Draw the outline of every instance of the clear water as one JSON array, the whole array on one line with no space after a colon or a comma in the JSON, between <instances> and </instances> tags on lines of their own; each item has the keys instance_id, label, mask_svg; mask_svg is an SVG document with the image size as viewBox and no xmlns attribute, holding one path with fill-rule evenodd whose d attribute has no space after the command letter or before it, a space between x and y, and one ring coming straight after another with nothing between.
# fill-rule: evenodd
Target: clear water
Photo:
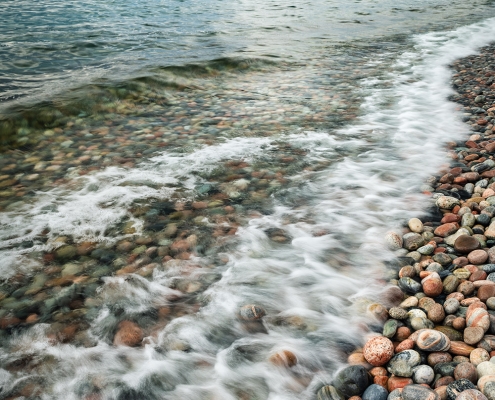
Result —
<instances>
[{"instance_id":1,"label":"clear water","mask_svg":"<svg viewBox=\"0 0 495 400\"><path fill-rule=\"evenodd\" d=\"M383 235L424 210L430 200L420 193L426 179L447 160L442 145L469 133L460 120L462 111L446 99L452 94L448 64L492 41L495 11L490 2L353 2L237 3L172 1L138 3L36 3L2 1L0 35L0 79L3 113L1 134L7 149L0 157L0 258L1 396L53 399L311 399L345 361L349 351L360 345L375 322L366 310L373 301L385 301L385 262L394 256L384 246ZM114 346L113 339L120 321L130 320L142 327L144 339L138 347ZM267 310L262 322L247 323L238 315L243 305L256 304ZM291 368L272 362L279 351L291 351L298 360ZM64 258L57 252L77 247L79 253Z\"/></svg>"}]
</instances>

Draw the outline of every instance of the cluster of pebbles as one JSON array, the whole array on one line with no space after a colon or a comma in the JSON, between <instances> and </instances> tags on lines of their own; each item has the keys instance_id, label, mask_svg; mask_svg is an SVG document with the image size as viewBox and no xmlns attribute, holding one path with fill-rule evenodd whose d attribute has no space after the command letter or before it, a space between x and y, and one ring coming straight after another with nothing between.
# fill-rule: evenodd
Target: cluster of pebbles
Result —
<instances>
[{"instance_id":1,"label":"cluster of pebbles","mask_svg":"<svg viewBox=\"0 0 495 400\"><path fill-rule=\"evenodd\" d=\"M391 231L385 238L388 246L399 255L391 267L389 299L396 299L392 308L377 303L370 306L368 310L380 323L381 332L371 334L363 347L350 354L348 361L350 365L339 372L331 385L324 386L318 393L318 400L357 399L368 400L495 400L495 133L495 45L482 49L481 54L457 61L452 67L458 72L454 75L454 85L458 93L452 98L464 107L464 120L470 123L474 133L465 141L450 144L450 151L453 161L439 176L429 180L425 193L430 195L434 204L429 215L421 220L417 218L410 219L401 235Z\"/></svg>"}]
</instances>

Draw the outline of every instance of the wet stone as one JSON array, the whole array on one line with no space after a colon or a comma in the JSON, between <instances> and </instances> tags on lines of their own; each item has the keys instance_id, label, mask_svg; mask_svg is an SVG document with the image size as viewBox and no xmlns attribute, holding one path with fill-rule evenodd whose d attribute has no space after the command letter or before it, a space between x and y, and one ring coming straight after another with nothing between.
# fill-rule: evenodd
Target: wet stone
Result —
<instances>
[{"instance_id":1,"label":"wet stone","mask_svg":"<svg viewBox=\"0 0 495 400\"><path fill-rule=\"evenodd\" d=\"M398 327L398 321L394 319L388 319L384 325L383 331L383 335L387 338L391 338L396 334Z\"/></svg>"},{"instance_id":2,"label":"wet stone","mask_svg":"<svg viewBox=\"0 0 495 400\"><path fill-rule=\"evenodd\" d=\"M403 239L403 247L410 251L414 251L416 250L425 244L425 240L424 239L421 235L417 233L412 232L404 235L402 239Z\"/></svg>"},{"instance_id":3,"label":"wet stone","mask_svg":"<svg viewBox=\"0 0 495 400\"><path fill-rule=\"evenodd\" d=\"M440 351L447 351L450 347L450 339L446 335L441 332L436 330L426 329L419 334L416 343L419 348L426 351L436 352Z\"/></svg>"},{"instance_id":4,"label":"wet stone","mask_svg":"<svg viewBox=\"0 0 495 400\"><path fill-rule=\"evenodd\" d=\"M385 364L390 360L394 353L394 348L393 344L389 338L385 337L378 336L372 338L368 340L363 349L363 355L367 362L374 366L381 366Z\"/></svg>"},{"instance_id":5,"label":"wet stone","mask_svg":"<svg viewBox=\"0 0 495 400\"><path fill-rule=\"evenodd\" d=\"M422 287L420 283L410 278L406 277L402 278L400 278L398 284L399 284L399 288L405 292L405 293L414 295L422 290Z\"/></svg>"},{"instance_id":6,"label":"wet stone","mask_svg":"<svg viewBox=\"0 0 495 400\"><path fill-rule=\"evenodd\" d=\"M456 251L467 254L468 253L479 248L481 246L480 245L479 241L471 236L465 235L460 235L456 240L454 244L454 247Z\"/></svg>"},{"instance_id":7,"label":"wet stone","mask_svg":"<svg viewBox=\"0 0 495 400\"><path fill-rule=\"evenodd\" d=\"M451 361L453 362L445 362L439 363L434 366L434 371L436 374L440 374L442 376L449 376L453 377L456 366L460 363L456 362Z\"/></svg>"},{"instance_id":8,"label":"wet stone","mask_svg":"<svg viewBox=\"0 0 495 400\"><path fill-rule=\"evenodd\" d=\"M449 294L455 292L460 282L458 278L454 275L448 275L443 281L443 292L447 294Z\"/></svg>"},{"instance_id":9,"label":"wet stone","mask_svg":"<svg viewBox=\"0 0 495 400\"><path fill-rule=\"evenodd\" d=\"M388 312L391 318L399 320L403 320L408 318L407 311L404 309L400 307L391 307Z\"/></svg>"},{"instance_id":10,"label":"wet stone","mask_svg":"<svg viewBox=\"0 0 495 400\"><path fill-rule=\"evenodd\" d=\"M240 318L246 321L255 321L261 319L266 313L264 309L256 305L246 305L240 308Z\"/></svg>"},{"instance_id":11,"label":"wet stone","mask_svg":"<svg viewBox=\"0 0 495 400\"><path fill-rule=\"evenodd\" d=\"M345 398L342 394L338 392L336 388L330 385L327 385L323 387L317 392L317 400L345 400Z\"/></svg>"},{"instance_id":12,"label":"wet stone","mask_svg":"<svg viewBox=\"0 0 495 400\"><path fill-rule=\"evenodd\" d=\"M450 298L445 301L443 307L447 315L448 314L454 314L459 308L460 304L458 300L454 298Z\"/></svg>"},{"instance_id":13,"label":"wet stone","mask_svg":"<svg viewBox=\"0 0 495 400\"><path fill-rule=\"evenodd\" d=\"M372 384L365 390L362 396L361 395L362 400L387 400L388 395L388 391L383 387L379 385L375 384Z\"/></svg>"},{"instance_id":14,"label":"wet stone","mask_svg":"<svg viewBox=\"0 0 495 400\"><path fill-rule=\"evenodd\" d=\"M466 379L474 383L476 383L477 379L477 371L475 366L469 362L462 362L458 365L457 365L454 371L454 376L455 380Z\"/></svg>"},{"instance_id":15,"label":"wet stone","mask_svg":"<svg viewBox=\"0 0 495 400\"><path fill-rule=\"evenodd\" d=\"M420 354L413 350L406 350L400 353L399 353L392 357L388 364L387 369L390 373L396 376L410 378L413 374L413 368L420 364L421 360Z\"/></svg>"},{"instance_id":16,"label":"wet stone","mask_svg":"<svg viewBox=\"0 0 495 400\"><path fill-rule=\"evenodd\" d=\"M348 397L361 395L369 385L370 377L366 369L362 366L349 366L338 372L334 380L333 385L336 389L344 395Z\"/></svg>"}]
</instances>

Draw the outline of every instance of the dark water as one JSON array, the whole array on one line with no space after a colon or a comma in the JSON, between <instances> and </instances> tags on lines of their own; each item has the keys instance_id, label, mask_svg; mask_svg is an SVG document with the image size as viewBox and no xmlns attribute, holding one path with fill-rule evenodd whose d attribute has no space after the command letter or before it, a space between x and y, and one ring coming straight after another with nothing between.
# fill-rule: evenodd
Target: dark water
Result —
<instances>
[{"instance_id":1,"label":"dark water","mask_svg":"<svg viewBox=\"0 0 495 400\"><path fill-rule=\"evenodd\" d=\"M0 141L0 339L0 397L43 399L313 399L376 322L366 311L375 302L384 301L385 264L393 255L382 241L387 230L398 229L406 218L419 215L430 202L420 191L432 190L423 182L445 162L444 143L467 135L460 109L447 100L452 93L448 63L472 53L495 37L495 7L488 1L453 1L255 2L185 1L36 3L0 0ZM125 321L138 325L143 334L133 347L121 345L117 333ZM256 304L267 312L262 321L246 321L241 307ZM294 366L282 360L287 351L293 353Z\"/></svg>"}]
</instances>

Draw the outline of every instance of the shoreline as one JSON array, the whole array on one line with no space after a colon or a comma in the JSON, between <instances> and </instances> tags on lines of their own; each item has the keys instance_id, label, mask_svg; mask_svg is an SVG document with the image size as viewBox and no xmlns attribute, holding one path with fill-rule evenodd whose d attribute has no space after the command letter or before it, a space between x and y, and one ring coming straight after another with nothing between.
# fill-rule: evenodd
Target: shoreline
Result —
<instances>
[{"instance_id":1,"label":"shoreline","mask_svg":"<svg viewBox=\"0 0 495 400\"><path fill-rule=\"evenodd\" d=\"M464 112L463 121L470 124L470 138L447 144L452 160L449 167L442 169L436 177L428 182L433 190L430 194L435 203L427 217L409 219L401 235L394 232L387 233L385 240L390 249L396 251L397 257L391 271L390 286L385 300L396 303L391 308L377 303L368 307L368 313L384 326L381 333L370 333L364 346L348 356L348 366L337 373L332 384L321 388L317 396L319 400L329 399L376 400L454 399L495 400L495 135L495 43L480 48L478 54L460 59L452 64L452 84L457 93L450 97Z\"/></svg>"}]
</instances>

